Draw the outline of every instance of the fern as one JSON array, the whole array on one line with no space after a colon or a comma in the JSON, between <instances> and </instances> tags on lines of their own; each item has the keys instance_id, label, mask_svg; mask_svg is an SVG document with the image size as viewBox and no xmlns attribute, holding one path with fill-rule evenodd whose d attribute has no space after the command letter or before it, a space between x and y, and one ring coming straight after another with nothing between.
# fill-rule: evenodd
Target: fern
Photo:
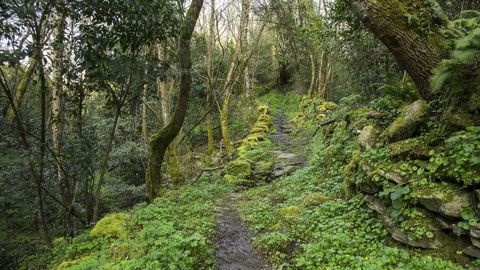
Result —
<instances>
[{"instance_id":1,"label":"fern","mask_svg":"<svg viewBox=\"0 0 480 270\"><path fill-rule=\"evenodd\" d=\"M476 87L475 85L468 85L468 82L477 81L480 77L480 72L479 68L480 62L480 11L464 11L459 15L457 19L448 24L448 28L443 33L447 39L445 46L451 51L449 57L441 62L440 66L435 70L434 75L431 80L431 87L434 92L440 91L447 82L452 90L461 91Z\"/></svg>"}]
</instances>

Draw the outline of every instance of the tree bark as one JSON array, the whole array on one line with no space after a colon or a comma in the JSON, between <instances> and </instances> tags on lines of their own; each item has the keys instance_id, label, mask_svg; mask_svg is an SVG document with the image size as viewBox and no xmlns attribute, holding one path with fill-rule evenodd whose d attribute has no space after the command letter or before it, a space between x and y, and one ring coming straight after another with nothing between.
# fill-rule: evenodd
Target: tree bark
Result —
<instances>
[{"instance_id":1,"label":"tree bark","mask_svg":"<svg viewBox=\"0 0 480 270\"><path fill-rule=\"evenodd\" d=\"M214 85L213 76L213 56L215 41L214 35L215 31L215 26L216 22L215 15L216 10L215 7L215 0L211 0L210 16L209 21L209 31L207 53L207 107L208 111L207 120L207 129L208 147L208 151L210 154L214 152L214 145L213 122L213 114L212 110L213 104L213 89Z\"/></svg>"},{"instance_id":2,"label":"tree bark","mask_svg":"<svg viewBox=\"0 0 480 270\"><path fill-rule=\"evenodd\" d=\"M392 52L400 66L406 70L416 85L420 94L424 99L428 100L432 98L430 86L430 77L432 76L434 68L438 66L441 60L441 53L440 44L443 39L440 33L440 29L446 22L447 18L438 18L438 22L430 27L431 34L424 34L414 27L408 24L408 20L403 16L406 14L412 14L420 18L422 15L417 11L421 10L425 14L438 14L439 10L439 6L427 1L414 1L415 7L409 4L399 0L348 0L353 9L359 14L365 26Z\"/></svg>"},{"instance_id":3,"label":"tree bark","mask_svg":"<svg viewBox=\"0 0 480 270\"><path fill-rule=\"evenodd\" d=\"M166 149L178 134L182 127L184 122L188 106L189 96L192 80L191 70L192 66L190 45L193 32L203 4L204 0L193 0L185 18L181 26L177 52L179 59L179 65L181 73L180 78L180 91L173 116L169 123L163 128L153 134L150 144L150 154L148 168L146 174L146 185L148 198L151 202L160 195L162 188L162 182L161 169Z\"/></svg>"}]
</instances>

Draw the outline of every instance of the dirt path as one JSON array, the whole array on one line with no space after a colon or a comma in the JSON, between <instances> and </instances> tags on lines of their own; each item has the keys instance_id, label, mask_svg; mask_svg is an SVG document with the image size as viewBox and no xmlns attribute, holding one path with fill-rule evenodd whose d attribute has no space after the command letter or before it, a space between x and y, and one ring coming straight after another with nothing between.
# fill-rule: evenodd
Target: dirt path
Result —
<instances>
[{"instance_id":1,"label":"dirt path","mask_svg":"<svg viewBox=\"0 0 480 270\"><path fill-rule=\"evenodd\" d=\"M215 242L217 246L215 254L218 270L257 270L270 269L262 254L253 248L252 243L253 233L243 225L239 214L237 210L236 211L239 198L238 194L232 192L223 202L216 207L220 213L217 219ZM274 121L276 132L271 134L271 138L275 145L276 150L271 152L278 158L278 163L274 169L273 176L277 178L290 173L301 167L305 163L304 158L290 151L292 147L289 136L291 132L291 128L286 120L286 116L284 112L279 112Z\"/></svg>"},{"instance_id":2,"label":"dirt path","mask_svg":"<svg viewBox=\"0 0 480 270\"><path fill-rule=\"evenodd\" d=\"M236 208L238 197L238 195L233 193L219 206L217 207L221 214L219 216L217 220L216 233L215 241L217 245L217 249L215 255L217 262L217 266L219 270L253 270L268 269L267 263L263 258L260 253L255 250L252 245L251 240L254 235L252 232L242 225L241 219Z\"/></svg>"}]
</instances>

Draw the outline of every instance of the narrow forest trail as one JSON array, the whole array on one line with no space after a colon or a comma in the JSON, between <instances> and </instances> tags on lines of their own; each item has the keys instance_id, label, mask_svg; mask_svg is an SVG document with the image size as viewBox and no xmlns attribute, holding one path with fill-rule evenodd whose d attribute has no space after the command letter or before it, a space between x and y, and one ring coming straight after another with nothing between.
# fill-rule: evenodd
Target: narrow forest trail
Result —
<instances>
[{"instance_id":1,"label":"narrow forest trail","mask_svg":"<svg viewBox=\"0 0 480 270\"><path fill-rule=\"evenodd\" d=\"M241 195L235 192L230 194L220 203L215 207L220 214L217 218L216 232L214 240L217 247L215 254L218 270L257 270L270 269L263 255L252 246L252 239L256 234L243 225L238 210L239 202ZM277 178L291 173L297 169L305 165L305 159L302 154L294 153L289 134L293 131L287 120L285 113L281 110L276 116L273 122L276 131L270 137L275 146L271 153L276 157L278 162L273 169L273 177Z\"/></svg>"}]
</instances>

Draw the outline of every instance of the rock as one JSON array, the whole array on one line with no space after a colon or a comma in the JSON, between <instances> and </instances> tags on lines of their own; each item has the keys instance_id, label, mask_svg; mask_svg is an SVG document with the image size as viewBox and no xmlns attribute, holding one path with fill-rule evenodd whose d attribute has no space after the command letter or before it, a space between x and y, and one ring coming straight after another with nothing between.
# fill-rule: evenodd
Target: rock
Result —
<instances>
[{"instance_id":1,"label":"rock","mask_svg":"<svg viewBox=\"0 0 480 270\"><path fill-rule=\"evenodd\" d=\"M384 113L373 111L367 113L367 118L370 119L382 119L385 115Z\"/></svg>"},{"instance_id":2,"label":"rock","mask_svg":"<svg viewBox=\"0 0 480 270\"><path fill-rule=\"evenodd\" d=\"M275 167L272 174L272 178L275 179L283 176L288 175L297 169L299 167L296 165L286 165L282 167Z\"/></svg>"},{"instance_id":3,"label":"rock","mask_svg":"<svg viewBox=\"0 0 480 270\"><path fill-rule=\"evenodd\" d=\"M463 251L464 254L474 258L480 258L480 249L473 246L466 247Z\"/></svg>"},{"instance_id":4,"label":"rock","mask_svg":"<svg viewBox=\"0 0 480 270\"><path fill-rule=\"evenodd\" d=\"M416 197L419 204L423 206L427 209L434 212L441 214L448 217L455 218L461 218L460 212L463 206L467 204L469 205L473 205L474 199L472 194L461 189L461 187L448 183L442 183L440 184L436 184L436 187L430 187L422 191L418 192Z\"/></svg>"},{"instance_id":5,"label":"rock","mask_svg":"<svg viewBox=\"0 0 480 270\"><path fill-rule=\"evenodd\" d=\"M384 224L387 230L391 235L394 239L400 242L409 246L422 248L429 249L438 249L442 247L442 245L438 239L437 235L440 232L435 232L432 238L423 237L419 239L415 239L410 236L396 225L394 223L388 216L384 216Z\"/></svg>"},{"instance_id":6,"label":"rock","mask_svg":"<svg viewBox=\"0 0 480 270\"><path fill-rule=\"evenodd\" d=\"M360 145L368 150L372 149L374 147L378 137L378 133L379 133L377 128L373 126L365 126L358 137L358 141Z\"/></svg>"},{"instance_id":7,"label":"rock","mask_svg":"<svg viewBox=\"0 0 480 270\"><path fill-rule=\"evenodd\" d=\"M426 146L425 142L418 138L412 138L393 143L388 145L387 147L389 155L393 158L400 159L404 159L411 156L416 157L428 157L428 153L430 149Z\"/></svg>"},{"instance_id":8,"label":"rock","mask_svg":"<svg viewBox=\"0 0 480 270\"><path fill-rule=\"evenodd\" d=\"M450 223L442 217L438 216L435 216L434 219L440 230L448 230L452 229L452 227Z\"/></svg>"},{"instance_id":9,"label":"rock","mask_svg":"<svg viewBox=\"0 0 480 270\"><path fill-rule=\"evenodd\" d=\"M229 162L226 167L226 171L228 175L230 175L238 177L246 177L250 176L252 172L252 168L250 163L246 160L242 159L236 159L236 160Z\"/></svg>"},{"instance_id":10,"label":"rock","mask_svg":"<svg viewBox=\"0 0 480 270\"><path fill-rule=\"evenodd\" d=\"M387 179L388 180L395 182L396 184L403 185L409 182L408 181L408 180L404 178L400 175L400 173L393 171L386 172L380 169L378 169L374 172L381 176Z\"/></svg>"},{"instance_id":11,"label":"rock","mask_svg":"<svg viewBox=\"0 0 480 270\"><path fill-rule=\"evenodd\" d=\"M480 239L475 238L471 237L470 238L471 242L473 245L474 246L478 248L480 248Z\"/></svg>"},{"instance_id":12,"label":"rock","mask_svg":"<svg viewBox=\"0 0 480 270\"><path fill-rule=\"evenodd\" d=\"M453 234L454 234L458 237L463 236L468 234L468 232L464 229L459 227L455 224L453 224L451 229L452 229Z\"/></svg>"},{"instance_id":13,"label":"rock","mask_svg":"<svg viewBox=\"0 0 480 270\"><path fill-rule=\"evenodd\" d=\"M402 109L402 112L392 124L386 129L382 135L383 139L388 142L394 142L407 139L411 137L414 133L420 124L424 122L428 114L429 109L429 105L423 100L418 100Z\"/></svg>"},{"instance_id":14,"label":"rock","mask_svg":"<svg viewBox=\"0 0 480 270\"><path fill-rule=\"evenodd\" d=\"M366 195L364 199L367 207L372 210L382 215L386 213L387 208L385 203L379 198L375 196L371 195Z\"/></svg>"},{"instance_id":15,"label":"rock","mask_svg":"<svg viewBox=\"0 0 480 270\"><path fill-rule=\"evenodd\" d=\"M291 160L296 158L296 154L290 153L285 153L284 152L280 153L277 157L279 159L284 159Z\"/></svg>"},{"instance_id":16,"label":"rock","mask_svg":"<svg viewBox=\"0 0 480 270\"><path fill-rule=\"evenodd\" d=\"M475 238L479 238L480 240L480 224L478 224L471 226L471 227L469 231L470 236Z\"/></svg>"},{"instance_id":17,"label":"rock","mask_svg":"<svg viewBox=\"0 0 480 270\"><path fill-rule=\"evenodd\" d=\"M468 107L471 112L475 111L480 110L480 93L474 93L470 98L468 103Z\"/></svg>"}]
</instances>

